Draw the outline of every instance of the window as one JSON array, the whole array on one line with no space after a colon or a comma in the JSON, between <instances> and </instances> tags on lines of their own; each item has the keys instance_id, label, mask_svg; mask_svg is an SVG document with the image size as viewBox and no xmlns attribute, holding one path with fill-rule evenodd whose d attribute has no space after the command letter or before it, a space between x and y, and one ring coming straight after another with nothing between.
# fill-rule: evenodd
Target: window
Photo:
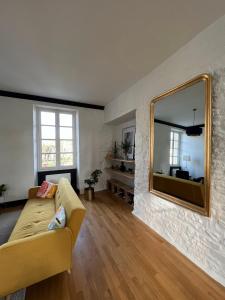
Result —
<instances>
[{"instance_id":1,"label":"window","mask_svg":"<svg viewBox=\"0 0 225 300\"><path fill-rule=\"evenodd\" d=\"M170 135L170 152L169 161L170 165L179 165L180 161L179 157L180 151L180 132L173 130L171 130Z\"/></svg>"},{"instance_id":2,"label":"window","mask_svg":"<svg viewBox=\"0 0 225 300\"><path fill-rule=\"evenodd\" d=\"M74 145L75 127L74 114L71 112L57 110L53 110L42 108L38 108L38 116L37 120L39 125L38 136L39 146L38 144L39 169L60 169L74 166L75 157Z\"/></svg>"}]
</instances>

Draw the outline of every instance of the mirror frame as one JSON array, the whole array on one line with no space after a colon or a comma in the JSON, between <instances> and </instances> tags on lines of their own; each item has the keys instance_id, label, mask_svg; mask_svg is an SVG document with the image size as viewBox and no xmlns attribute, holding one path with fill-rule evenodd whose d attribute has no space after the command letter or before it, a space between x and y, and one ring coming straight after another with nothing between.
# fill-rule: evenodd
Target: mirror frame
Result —
<instances>
[{"instance_id":1,"label":"mirror frame","mask_svg":"<svg viewBox=\"0 0 225 300\"><path fill-rule=\"evenodd\" d=\"M149 192L159 197L201 214L206 216L210 216L210 180L211 158L211 133L212 129L211 120L211 115L212 111L211 104L212 103L211 96L211 76L208 74L202 74L158 96L153 98L150 104L150 161L149 184ZM179 198L170 195L159 191L153 188L153 173L154 151L154 118L155 104L159 101L163 101L168 96L172 95L185 89L201 81L204 81L205 85L205 131L204 144L205 148L204 151L205 155L204 168L204 189L205 193L204 202L204 207L197 206Z\"/></svg>"}]
</instances>

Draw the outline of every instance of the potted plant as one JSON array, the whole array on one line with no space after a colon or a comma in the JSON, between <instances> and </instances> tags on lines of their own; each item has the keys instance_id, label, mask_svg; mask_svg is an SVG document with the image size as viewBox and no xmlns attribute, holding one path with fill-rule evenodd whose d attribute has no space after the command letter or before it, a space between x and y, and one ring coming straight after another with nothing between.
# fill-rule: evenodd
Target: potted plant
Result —
<instances>
[{"instance_id":1,"label":"potted plant","mask_svg":"<svg viewBox=\"0 0 225 300\"><path fill-rule=\"evenodd\" d=\"M118 153L118 149L117 144L115 141L113 150L114 156L114 158L117 158Z\"/></svg>"},{"instance_id":2,"label":"potted plant","mask_svg":"<svg viewBox=\"0 0 225 300\"><path fill-rule=\"evenodd\" d=\"M85 179L84 183L89 186L86 188L85 189L85 195L89 201L93 200L94 196L94 189L93 185L94 187L97 182L98 182L99 178L102 173L102 171L98 169L94 170L96 171L93 171L88 179Z\"/></svg>"},{"instance_id":3,"label":"potted plant","mask_svg":"<svg viewBox=\"0 0 225 300\"><path fill-rule=\"evenodd\" d=\"M7 188L5 184L1 184L3 185L0 185L0 202L4 202L4 197L3 199L4 193L7 189Z\"/></svg>"},{"instance_id":4,"label":"potted plant","mask_svg":"<svg viewBox=\"0 0 225 300\"><path fill-rule=\"evenodd\" d=\"M5 184L1 184L3 185L0 185L0 197L2 197L4 193L7 189Z\"/></svg>"},{"instance_id":5,"label":"potted plant","mask_svg":"<svg viewBox=\"0 0 225 300\"><path fill-rule=\"evenodd\" d=\"M121 147L125 156L125 160L128 160L128 153L131 147L131 143L129 141L125 140L126 141L122 142Z\"/></svg>"}]
</instances>

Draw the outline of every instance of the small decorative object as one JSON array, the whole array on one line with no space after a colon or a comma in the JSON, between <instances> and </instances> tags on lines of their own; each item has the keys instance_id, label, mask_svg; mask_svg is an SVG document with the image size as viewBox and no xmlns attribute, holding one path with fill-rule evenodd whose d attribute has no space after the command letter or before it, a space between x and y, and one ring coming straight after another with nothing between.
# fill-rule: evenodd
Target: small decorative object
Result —
<instances>
[{"instance_id":1,"label":"small decorative object","mask_svg":"<svg viewBox=\"0 0 225 300\"><path fill-rule=\"evenodd\" d=\"M121 147L123 151L124 155L124 159L127 160L128 160L128 153L131 147L131 145L129 141L127 140L124 141L126 142L122 142Z\"/></svg>"},{"instance_id":2,"label":"small decorative object","mask_svg":"<svg viewBox=\"0 0 225 300\"><path fill-rule=\"evenodd\" d=\"M119 168L121 172L125 172L126 170L126 166L125 168L124 162L121 162L121 164L120 168Z\"/></svg>"},{"instance_id":3,"label":"small decorative object","mask_svg":"<svg viewBox=\"0 0 225 300\"><path fill-rule=\"evenodd\" d=\"M135 144L134 142L133 151L133 160L135 160Z\"/></svg>"},{"instance_id":4,"label":"small decorative object","mask_svg":"<svg viewBox=\"0 0 225 300\"><path fill-rule=\"evenodd\" d=\"M7 189L6 185L5 184L1 184L3 185L0 185L0 197L2 197L4 193Z\"/></svg>"},{"instance_id":5,"label":"small decorative object","mask_svg":"<svg viewBox=\"0 0 225 300\"><path fill-rule=\"evenodd\" d=\"M128 171L130 174L134 174L134 169L130 168L129 167Z\"/></svg>"},{"instance_id":6,"label":"small decorative object","mask_svg":"<svg viewBox=\"0 0 225 300\"><path fill-rule=\"evenodd\" d=\"M110 150L106 155L105 159L106 158L108 160L112 159L113 157L112 152Z\"/></svg>"},{"instance_id":7,"label":"small decorative object","mask_svg":"<svg viewBox=\"0 0 225 300\"><path fill-rule=\"evenodd\" d=\"M114 158L117 158L118 153L118 149L116 141L114 144L113 155L114 153Z\"/></svg>"},{"instance_id":8,"label":"small decorative object","mask_svg":"<svg viewBox=\"0 0 225 300\"><path fill-rule=\"evenodd\" d=\"M183 161L186 162L186 164L185 169L188 170L187 163L189 162L191 162L191 156L189 155L183 155Z\"/></svg>"},{"instance_id":9,"label":"small decorative object","mask_svg":"<svg viewBox=\"0 0 225 300\"><path fill-rule=\"evenodd\" d=\"M89 187L85 188L85 194L86 198L90 201L93 200L94 196L94 188L93 186L98 182L99 178L102 173L102 171L98 169L96 169L96 170L92 172L89 178L84 181L88 186Z\"/></svg>"},{"instance_id":10,"label":"small decorative object","mask_svg":"<svg viewBox=\"0 0 225 300\"><path fill-rule=\"evenodd\" d=\"M131 126L133 127L124 128L122 132L122 144L121 146L123 151L125 155L125 159L130 159L131 161L134 157L134 152L135 146L134 148L135 142L135 126Z\"/></svg>"}]
</instances>

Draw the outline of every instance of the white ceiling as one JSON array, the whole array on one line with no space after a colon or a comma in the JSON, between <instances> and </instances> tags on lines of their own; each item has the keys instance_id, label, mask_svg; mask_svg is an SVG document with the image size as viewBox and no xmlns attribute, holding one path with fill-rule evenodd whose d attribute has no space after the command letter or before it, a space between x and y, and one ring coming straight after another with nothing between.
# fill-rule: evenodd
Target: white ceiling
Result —
<instances>
[{"instance_id":1,"label":"white ceiling","mask_svg":"<svg viewBox=\"0 0 225 300\"><path fill-rule=\"evenodd\" d=\"M164 121L184 126L189 126L203 124L205 123L204 119L205 111L205 90L204 92L205 82L201 81L196 84L178 92L174 94L164 98L160 101L156 102L155 109L155 118ZM194 116L193 111L194 108L197 109L195 115L195 124L193 124L193 120Z\"/></svg>"},{"instance_id":2,"label":"white ceiling","mask_svg":"<svg viewBox=\"0 0 225 300\"><path fill-rule=\"evenodd\" d=\"M0 53L0 89L66 99L96 104L104 105L150 71L206 27L225 13L225 0L169 0L62 0L9 0L0 2L0 38L1 42Z\"/></svg>"}]
</instances>

